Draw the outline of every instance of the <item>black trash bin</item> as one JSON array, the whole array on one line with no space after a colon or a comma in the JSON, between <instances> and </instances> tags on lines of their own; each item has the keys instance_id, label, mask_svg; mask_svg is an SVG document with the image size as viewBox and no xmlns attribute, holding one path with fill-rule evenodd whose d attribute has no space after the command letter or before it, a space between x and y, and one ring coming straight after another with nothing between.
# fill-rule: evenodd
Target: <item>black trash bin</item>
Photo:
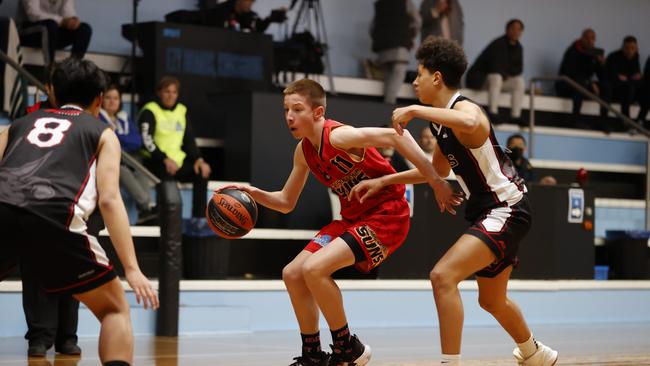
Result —
<instances>
[{"instance_id":1,"label":"black trash bin","mask_svg":"<svg viewBox=\"0 0 650 366\"><path fill-rule=\"evenodd\" d=\"M219 237L209 228L204 218L198 219L192 219L184 220L183 229L183 275L185 279L225 279L228 274L228 269L230 249L230 241Z\"/></svg>"},{"instance_id":2,"label":"black trash bin","mask_svg":"<svg viewBox=\"0 0 650 366\"><path fill-rule=\"evenodd\" d=\"M632 231L606 230L606 259L610 268L609 275L609 279L650 279L650 250L648 244L650 236L650 231Z\"/></svg>"}]
</instances>

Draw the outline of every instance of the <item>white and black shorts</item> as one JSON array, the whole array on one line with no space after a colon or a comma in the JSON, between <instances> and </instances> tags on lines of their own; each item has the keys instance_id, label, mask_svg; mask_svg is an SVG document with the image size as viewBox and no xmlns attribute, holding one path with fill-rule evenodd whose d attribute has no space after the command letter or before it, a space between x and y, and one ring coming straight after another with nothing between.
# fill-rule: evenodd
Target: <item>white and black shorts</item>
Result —
<instances>
[{"instance_id":1,"label":"white and black shorts","mask_svg":"<svg viewBox=\"0 0 650 366\"><path fill-rule=\"evenodd\" d=\"M495 277L511 264L515 268L518 264L518 259L517 255L519 244L529 230L532 222L531 218L529 201L525 193L521 200L512 206L495 207L478 216L478 218L472 221L472 225L466 230L465 234L473 235L480 239L489 247L496 257L495 261L487 267L477 272L475 276L486 277Z\"/></svg>"},{"instance_id":2,"label":"white and black shorts","mask_svg":"<svg viewBox=\"0 0 650 366\"><path fill-rule=\"evenodd\" d=\"M94 236L71 232L23 209L0 202L0 280L7 276L19 261L23 267L20 271L30 271L39 281L47 293L56 294L73 294L86 292L96 288L110 281L116 277L113 267L97 240Z\"/></svg>"}]
</instances>

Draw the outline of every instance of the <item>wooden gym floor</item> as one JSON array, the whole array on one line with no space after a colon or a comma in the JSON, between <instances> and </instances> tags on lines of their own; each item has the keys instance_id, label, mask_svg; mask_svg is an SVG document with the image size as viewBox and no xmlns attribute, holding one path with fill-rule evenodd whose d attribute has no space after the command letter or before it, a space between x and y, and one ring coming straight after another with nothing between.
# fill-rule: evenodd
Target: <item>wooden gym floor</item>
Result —
<instances>
[{"instance_id":1,"label":"wooden gym floor","mask_svg":"<svg viewBox=\"0 0 650 366\"><path fill-rule=\"evenodd\" d=\"M177 366L287 366L299 350L299 337L296 331L279 331L198 336L184 336L177 338L153 337L136 337L135 360L134 365ZM650 324L598 324L594 325L562 325L533 327L537 339L559 350L560 358L557 365L604 366L650 366ZM437 329L419 328L385 329L353 329L361 339L373 347L373 358L369 366L428 366L437 365L439 350ZM516 365L510 354L514 345L504 331L496 327L471 327L464 330L463 366L499 366ZM27 359L26 354L27 342L20 338L0 338L0 365L61 366L74 366L99 365L96 337L86 337L79 340L84 353L81 358L58 356L51 349L46 359ZM322 334L324 346L328 344L330 337L325 330Z\"/></svg>"}]
</instances>

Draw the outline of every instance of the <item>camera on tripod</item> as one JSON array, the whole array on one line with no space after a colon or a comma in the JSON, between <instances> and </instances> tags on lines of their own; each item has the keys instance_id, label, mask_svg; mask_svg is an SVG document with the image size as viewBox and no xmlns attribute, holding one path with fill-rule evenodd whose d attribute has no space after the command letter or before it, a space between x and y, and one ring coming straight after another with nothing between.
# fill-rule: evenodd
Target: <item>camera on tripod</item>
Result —
<instances>
[{"instance_id":1,"label":"camera on tripod","mask_svg":"<svg viewBox=\"0 0 650 366\"><path fill-rule=\"evenodd\" d=\"M275 69L279 80L280 73L284 72L285 81L288 71L294 74L298 72L306 74L322 74L325 70L324 57L327 63L327 69L331 87L333 90L333 84L327 51L327 40L321 4L318 0L292 0L289 9L293 9L297 6L298 10L293 24L291 33L285 41L276 43L275 48ZM298 25L304 25L304 29L298 32Z\"/></svg>"}]
</instances>

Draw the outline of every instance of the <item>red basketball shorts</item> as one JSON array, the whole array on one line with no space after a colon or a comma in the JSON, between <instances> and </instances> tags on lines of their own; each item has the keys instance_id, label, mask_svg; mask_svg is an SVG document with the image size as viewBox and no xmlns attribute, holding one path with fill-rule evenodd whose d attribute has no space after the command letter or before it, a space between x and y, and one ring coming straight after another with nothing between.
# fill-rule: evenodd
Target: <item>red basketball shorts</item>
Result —
<instances>
[{"instance_id":1,"label":"red basketball shorts","mask_svg":"<svg viewBox=\"0 0 650 366\"><path fill-rule=\"evenodd\" d=\"M366 212L354 220L336 220L322 228L319 232L306 246L305 251L316 252L331 242L334 238L341 238L349 245L355 255L355 268L362 272L368 272L378 266L398 248L402 245L408 233L410 223L409 218L410 210L405 199L387 201Z\"/></svg>"}]
</instances>

